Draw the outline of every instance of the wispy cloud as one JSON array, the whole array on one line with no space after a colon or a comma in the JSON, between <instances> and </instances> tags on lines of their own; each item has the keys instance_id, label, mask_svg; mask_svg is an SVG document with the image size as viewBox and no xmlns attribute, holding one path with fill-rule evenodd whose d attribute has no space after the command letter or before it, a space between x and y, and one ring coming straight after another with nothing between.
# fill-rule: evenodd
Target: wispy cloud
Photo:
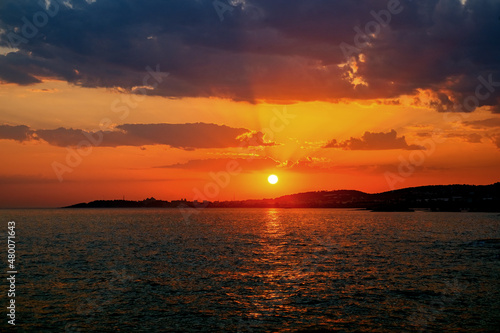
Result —
<instances>
[{"instance_id":1,"label":"wispy cloud","mask_svg":"<svg viewBox=\"0 0 500 333\"><path fill-rule=\"evenodd\" d=\"M473 128L480 129L491 128L500 127L500 117L495 117L497 118L490 118L482 120L468 121L464 121L463 124L467 126L469 126Z\"/></svg>"},{"instance_id":2,"label":"wispy cloud","mask_svg":"<svg viewBox=\"0 0 500 333\"><path fill-rule=\"evenodd\" d=\"M279 163L269 158L256 157L247 159L241 158L236 158L232 159L228 158L195 159L184 163L179 163L168 165L155 167L158 168L173 168L178 169L201 170L203 171L208 170L224 170L229 162L233 162L234 161L238 163L238 165L242 167L243 172L248 171L254 171L275 168L279 165Z\"/></svg>"}]
</instances>

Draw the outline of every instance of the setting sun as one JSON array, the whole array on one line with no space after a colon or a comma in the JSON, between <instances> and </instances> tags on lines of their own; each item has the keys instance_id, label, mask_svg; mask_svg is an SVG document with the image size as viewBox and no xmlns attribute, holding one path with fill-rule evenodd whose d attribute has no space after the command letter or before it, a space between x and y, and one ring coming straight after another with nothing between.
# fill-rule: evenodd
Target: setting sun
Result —
<instances>
[{"instance_id":1,"label":"setting sun","mask_svg":"<svg viewBox=\"0 0 500 333\"><path fill-rule=\"evenodd\" d=\"M278 177L275 175L273 174L268 177L268 182L271 184L276 184L278 181Z\"/></svg>"}]
</instances>

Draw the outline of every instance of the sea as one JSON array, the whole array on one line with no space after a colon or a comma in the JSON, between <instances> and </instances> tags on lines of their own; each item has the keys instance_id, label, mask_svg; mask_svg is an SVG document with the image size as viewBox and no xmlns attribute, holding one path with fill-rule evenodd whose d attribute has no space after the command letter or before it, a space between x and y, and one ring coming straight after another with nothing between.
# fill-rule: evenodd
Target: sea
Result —
<instances>
[{"instance_id":1,"label":"sea","mask_svg":"<svg viewBox=\"0 0 500 333\"><path fill-rule=\"evenodd\" d=\"M380 212L339 209L201 209L188 217L177 209L56 209L0 210L2 273L7 278L7 221L15 221L16 243L15 332L500 332L500 213ZM2 331L14 328L7 324L8 282L4 277L1 284Z\"/></svg>"}]
</instances>

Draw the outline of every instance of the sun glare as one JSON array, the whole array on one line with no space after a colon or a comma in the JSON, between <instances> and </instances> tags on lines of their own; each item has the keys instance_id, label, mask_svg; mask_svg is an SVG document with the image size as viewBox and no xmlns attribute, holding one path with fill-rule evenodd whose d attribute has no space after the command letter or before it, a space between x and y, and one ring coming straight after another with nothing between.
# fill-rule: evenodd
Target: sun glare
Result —
<instances>
[{"instance_id":1,"label":"sun glare","mask_svg":"<svg viewBox=\"0 0 500 333\"><path fill-rule=\"evenodd\" d=\"M276 175L272 174L273 175L269 175L268 180L269 183L272 184L276 184L278 181L278 177Z\"/></svg>"}]
</instances>

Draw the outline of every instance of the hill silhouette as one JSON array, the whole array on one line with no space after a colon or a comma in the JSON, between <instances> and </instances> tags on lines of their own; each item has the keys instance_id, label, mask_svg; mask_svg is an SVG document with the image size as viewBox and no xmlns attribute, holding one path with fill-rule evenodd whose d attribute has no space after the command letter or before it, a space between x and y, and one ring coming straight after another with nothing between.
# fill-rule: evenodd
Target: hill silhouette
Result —
<instances>
[{"instance_id":1,"label":"hill silhouette","mask_svg":"<svg viewBox=\"0 0 500 333\"><path fill-rule=\"evenodd\" d=\"M464 211L487 212L500 212L500 182L489 185L437 185L414 187L372 194L354 190L317 191L287 195L271 199L232 201L188 201L184 199L172 201L167 201L150 198L141 201L119 200L100 200L72 205L64 208L193 208L266 208L274 207L279 208L352 208L367 209L375 211L411 211L415 209L424 209L434 211Z\"/></svg>"}]
</instances>

